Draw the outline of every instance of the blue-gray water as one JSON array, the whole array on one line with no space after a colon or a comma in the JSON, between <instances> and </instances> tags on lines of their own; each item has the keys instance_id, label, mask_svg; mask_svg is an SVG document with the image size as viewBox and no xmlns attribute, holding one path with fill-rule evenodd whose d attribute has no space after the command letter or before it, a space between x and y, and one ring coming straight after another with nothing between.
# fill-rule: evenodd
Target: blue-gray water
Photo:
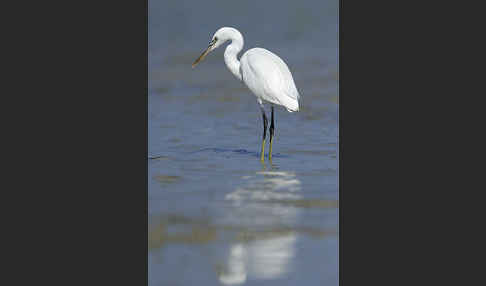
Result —
<instances>
[{"instance_id":1,"label":"blue-gray water","mask_svg":"<svg viewBox=\"0 0 486 286\"><path fill-rule=\"evenodd\" d=\"M149 146L148 170L149 222L149 285L338 285L338 198L338 1L171 1L149 0ZM227 70L223 60L224 46L213 52L193 70L190 65L206 47L213 33L222 26L231 26L241 30L245 40L244 50L255 47L263 47L277 54L288 64L302 97L300 113L289 113L282 107L276 107L276 135L273 146L273 162L260 163L259 156L262 132L262 119L255 96Z\"/></svg>"}]
</instances>

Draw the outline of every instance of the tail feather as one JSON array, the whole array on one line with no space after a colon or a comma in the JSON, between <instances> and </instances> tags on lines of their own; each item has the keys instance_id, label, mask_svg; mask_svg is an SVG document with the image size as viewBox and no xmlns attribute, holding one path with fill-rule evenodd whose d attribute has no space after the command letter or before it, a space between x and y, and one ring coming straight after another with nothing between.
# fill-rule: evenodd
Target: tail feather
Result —
<instances>
[{"instance_id":1,"label":"tail feather","mask_svg":"<svg viewBox=\"0 0 486 286\"><path fill-rule=\"evenodd\" d=\"M289 102L285 105L285 109L286 108L288 112L298 112L299 110L299 103L296 99L295 101Z\"/></svg>"}]
</instances>

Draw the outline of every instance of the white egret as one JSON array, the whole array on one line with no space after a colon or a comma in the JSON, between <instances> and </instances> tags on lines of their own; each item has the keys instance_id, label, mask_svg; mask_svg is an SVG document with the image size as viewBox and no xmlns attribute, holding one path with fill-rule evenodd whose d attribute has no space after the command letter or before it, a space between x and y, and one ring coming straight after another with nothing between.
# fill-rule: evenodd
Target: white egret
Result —
<instances>
[{"instance_id":1,"label":"white egret","mask_svg":"<svg viewBox=\"0 0 486 286\"><path fill-rule=\"evenodd\" d=\"M224 54L224 59L228 69L254 93L260 106L262 113L264 129L261 151L261 161L264 161L264 151L267 126L268 122L263 105L263 101L271 103L271 124L269 129L270 135L269 160L272 160L272 145L274 134L274 104L283 106L290 112L299 111L299 102L300 96L295 85L292 75L284 61L272 52L262 48L253 48L245 52L242 56L240 62L237 58L238 53L242 50L244 43L242 34L237 29L229 27L223 27L216 31L211 40L208 47L192 65L193 69L207 54L227 41L232 41L227 47Z\"/></svg>"}]
</instances>

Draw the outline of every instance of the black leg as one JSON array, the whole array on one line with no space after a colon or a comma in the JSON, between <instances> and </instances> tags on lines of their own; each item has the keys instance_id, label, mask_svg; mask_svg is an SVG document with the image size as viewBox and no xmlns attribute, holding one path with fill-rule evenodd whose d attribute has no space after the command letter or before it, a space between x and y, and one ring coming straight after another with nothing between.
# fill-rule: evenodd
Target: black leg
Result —
<instances>
[{"instance_id":1,"label":"black leg","mask_svg":"<svg viewBox=\"0 0 486 286\"><path fill-rule=\"evenodd\" d=\"M271 122L269 132L270 130L270 140L271 142L274 134L274 108L272 104L271 111Z\"/></svg>"},{"instance_id":2,"label":"black leg","mask_svg":"<svg viewBox=\"0 0 486 286\"><path fill-rule=\"evenodd\" d=\"M261 150L261 161L264 161L264 150L266 135L266 133L268 122L263 106L261 106L262 115L263 119L263 128L264 126L263 132L263 136Z\"/></svg>"},{"instance_id":3,"label":"black leg","mask_svg":"<svg viewBox=\"0 0 486 286\"><path fill-rule=\"evenodd\" d=\"M264 129L263 130L263 139L261 140L265 140L266 138L266 132L268 124L268 122L265 112L266 111L262 108L261 108L263 120L263 125Z\"/></svg>"},{"instance_id":4,"label":"black leg","mask_svg":"<svg viewBox=\"0 0 486 286\"><path fill-rule=\"evenodd\" d=\"M270 130L270 141L269 156L269 160L273 159L272 158L272 147L274 132L274 125L275 127L274 120L274 108L272 104L271 109L271 122L269 132Z\"/></svg>"}]
</instances>

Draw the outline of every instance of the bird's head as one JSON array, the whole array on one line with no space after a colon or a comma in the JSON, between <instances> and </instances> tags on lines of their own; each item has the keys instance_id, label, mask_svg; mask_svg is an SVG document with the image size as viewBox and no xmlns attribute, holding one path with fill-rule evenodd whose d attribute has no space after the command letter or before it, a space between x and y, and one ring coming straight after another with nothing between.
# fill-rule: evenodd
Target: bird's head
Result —
<instances>
[{"instance_id":1,"label":"bird's head","mask_svg":"<svg viewBox=\"0 0 486 286\"><path fill-rule=\"evenodd\" d=\"M216 32L212 37L207 48L206 49L195 61L192 65L193 68L206 57L207 54L220 46L227 41L231 39L232 39L232 33L236 33L234 32L235 30L238 34L239 33L236 29L227 27L223 27L216 31Z\"/></svg>"}]
</instances>

